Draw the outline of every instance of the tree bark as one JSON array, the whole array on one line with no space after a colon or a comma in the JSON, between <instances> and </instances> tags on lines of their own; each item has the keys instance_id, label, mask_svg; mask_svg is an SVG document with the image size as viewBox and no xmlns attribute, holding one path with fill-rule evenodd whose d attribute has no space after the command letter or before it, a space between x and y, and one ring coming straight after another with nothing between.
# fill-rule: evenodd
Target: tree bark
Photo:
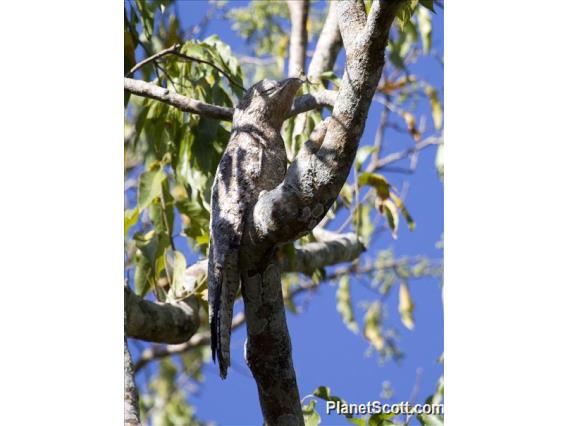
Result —
<instances>
[{"instance_id":1,"label":"tree bark","mask_svg":"<svg viewBox=\"0 0 568 426\"><path fill-rule=\"evenodd\" d=\"M179 302L167 303L156 303L145 300L133 293L129 288L124 286L124 307L126 314L126 335L140 340L172 344L186 342L197 330L199 326L198 303L194 296Z\"/></svg>"},{"instance_id":2,"label":"tree bark","mask_svg":"<svg viewBox=\"0 0 568 426\"><path fill-rule=\"evenodd\" d=\"M274 262L273 252L277 246L307 233L317 225L334 202L349 173L364 127L369 107L379 81L384 64L384 55L390 28L401 0L374 2L367 18L363 1L346 0L334 3L347 55L346 68L330 121L321 126L288 170L284 181L276 188L261 195L248 219L241 248L241 256L250 265L257 265L256 269L246 267L242 270L260 270L255 275L242 277L247 329L246 359L256 380L265 423L269 425L304 425L292 358L290 339L287 328L280 279L280 266Z\"/></svg>"},{"instance_id":3,"label":"tree bark","mask_svg":"<svg viewBox=\"0 0 568 426\"><path fill-rule=\"evenodd\" d=\"M339 29L337 18L337 10L331 1L325 22L314 51L308 70L308 76L311 78L316 78L325 71L332 70L342 45L341 35Z\"/></svg>"},{"instance_id":4,"label":"tree bark","mask_svg":"<svg viewBox=\"0 0 568 426\"><path fill-rule=\"evenodd\" d=\"M245 308L245 317L247 325L247 338L245 350L245 359L255 378L264 419L266 425L304 425L303 416L295 373L293 365L291 343L287 327L281 285L281 267L274 259L270 259L263 271L253 276L243 277L242 291Z\"/></svg>"},{"instance_id":5,"label":"tree bark","mask_svg":"<svg viewBox=\"0 0 568 426\"><path fill-rule=\"evenodd\" d=\"M124 78L124 89L131 94L157 100L179 109L182 111L197 114L206 117L226 121L232 121L234 110L233 108L214 105L199 101L185 96L170 92L169 90L148 82L129 78ZM326 106L333 107L338 92L330 90L323 90L321 91L297 97L287 117L291 117L310 110Z\"/></svg>"},{"instance_id":6,"label":"tree bark","mask_svg":"<svg viewBox=\"0 0 568 426\"><path fill-rule=\"evenodd\" d=\"M309 0L288 0L287 2L290 15L291 25L291 31L289 49L288 77L297 77L300 73L304 71L304 67L306 55L306 50L308 38L306 23L307 24L309 9Z\"/></svg>"},{"instance_id":7,"label":"tree bark","mask_svg":"<svg viewBox=\"0 0 568 426\"><path fill-rule=\"evenodd\" d=\"M125 426L139 426L140 424L139 408L137 387L136 387L134 379L134 372L131 355L128 348L126 330L125 328L124 341L124 400L125 404L124 413L124 422ZM128 317L125 310L124 319L126 329L126 325Z\"/></svg>"},{"instance_id":8,"label":"tree bark","mask_svg":"<svg viewBox=\"0 0 568 426\"><path fill-rule=\"evenodd\" d=\"M282 242L293 240L315 228L335 200L348 175L355 156L364 127L369 107L384 65L384 55L390 28L401 0L381 1L381 8L376 0L373 4L367 20L364 5L361 1L344 0L333 3L337 9L340 28L347 55L346 68L326 134L321 147L310 155L298 157L288 170L285 180L277 188L261 195L253 211L251 243L260 252Z\"/></svg>"},{"instance_id":9,"label":"tree bark","mask_svg":"<svg viewBox=\"0 0 568 426\"><path fill-rule=\"evenodd\" d=\"M326 71L332 70L342 45L341 35L339 30L336 9L331 1L325 22L314 51L308 70L308 77L311 79L318 79L321 74ZM301 114L296 117L294 124L293 138L303 133L307 122L307 114Z\"/></svg>"},{"instance_id":10,"label":"tree bark","mask_svg":"<svg viewBox=\"0 0 568 426\"><path fill-rule=\"evenodd\" d=\"M362 0L344 0L333 3L347 57L341 88L336 97L331 119L305 147L288 170L285 179L277 188L261 195L245 225L245 235L241 247L241 257L256 267L242 269L256 271L242 278L247 328L246 359L256 380L262 410L266 425L304 425L297 384L292 359L291 345L287 327L280 279L281 266L274 257L278 245L295 239L313 229L322 219L335 200L349 173L362 135L370 104L382 72L389 31L397 10L403 0L374 0L368 18ZM132 93L161 100L183 110L224 120L232 119L232 108L212 106L180 96L148 83L125 79L125 89ZM298 98L297 105L307 98L313 109L317 104L312 96ZM290 116L310 109L295 108Z\"/></svg>"}]
</instances>

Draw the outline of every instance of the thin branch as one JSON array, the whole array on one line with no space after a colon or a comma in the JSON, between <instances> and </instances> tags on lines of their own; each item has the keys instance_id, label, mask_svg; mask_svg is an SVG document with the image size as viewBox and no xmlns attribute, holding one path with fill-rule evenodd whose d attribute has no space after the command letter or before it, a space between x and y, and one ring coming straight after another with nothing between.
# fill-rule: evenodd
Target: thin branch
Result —
<instances>
[{"instance_id":1,"label":"thin branch","mask_svg":"<svg viewBox=\"0 0 568 426\"><path fill-rule=\"evenodd\" d=\"M338 92L331 90L321 90L321 91L300 96L296 98L289 114L288 113L288 118L290 118L301 113L315 109L319 109L323 107L334 107Z\"/></svg>"},{"instance_id":2,"label":"thin branch","mask_svg":"<svg viewBox=\"0 0 568 426\"><path fill-rule=\"evenodd\" d=\"M178 43L153 55L150 56L136 64L127 74L127 76L133 75L137 70L141 68L145 65L154 61L168 54L172 53L181 47L181 44Z\"/></svg>"},{"instance_id":3,"label":"thin branch","mask_svg":"<svg viewBox=\"0 0 568 426\"><path fill-rule=\"evenodd\" d=\"M128 317L125 311L124 318L125 325L124 344L124 404L125 402L124 411L124 421L126 426L139 426L140 424L139 406L138 399L138 393L134 378L134 372L131 355L128 347L126 335L126 325Z\"/></svg>"},{"instance_id":4,"label":"thin branch","mask_svg":"<svg viewBox=\"0 0 568 426\"><path fill-rule=\"evenodd\" d=\"M230 83L244 91L246 90L245 88L234 80L233 80L231 76L224 71L213 63L209 61L198 58L184 54L178 51L174 51L173 54L176 56L186 60L206 64L212 67L227 78Z\"/></svg>"},{"instance_id":5,"label":"thin branch","mask_svg":"<svg viewBox=\"0 0 568 426\"><path fill-rule=\"evenodd\" d=\"M382 111L380 116L379 125L376 131L374 142L374 151L371 156L371 160L370 164L379 161L380 154L383 146L383 141L384 135L388 120L389 112L388 108L384 107Z\"/></svg>"},{"instance_id":6,"label":"thin branch","mask_svg":"<svg viewBox=\"0 0 568 426\"><path fill-rule=\"evenodd\" d=\"M157 100L184 111L224 121L232 121L234 109L233 108L214 105L203 102L181 95L169 92L169 90L148 82L128 78L124 78L124 89L132 94ZM322 90L322 91L301 96L296 99L288 116L288 118L307 111L325 106L332 107L337 96L337 92L330 90Z\"/></svg>"},{"instance_id":7,"label":"thin branch","mask_svg":"<svg viewBox=\"0 0 568 426\"><path fill-rule=\"evenodd\" d=\"M307 24L309 8L309 0L288 0L287 3L290 15L291 27L289 49L288 77L295 77L303 73L306 54L306 48L308 40L307 28Z\"/></svg>"},{"instance_id":8,"label":"thin branch","mask_svg":"<svg viewBox=\"0 0 568 426\"><path fill-rule=\"evenodd\" d=\"M325 21L324 26L318 39L314 53L308 69L308 77L317 79L323 72L332 70L342 45L342 41L337 20L336 7L330 2L327 16ZM293 132L293 141L299 135L304 132L307 120L307 114L300 114L295 120Z\"/></svg>"},{"instance_id":9,"label":"thin branch","mask_svg":"<svg viewBox=\"0 0 568 426\"><path fill-rule=\"evenodd\" d=\"M390 164L400 160L408 157L432 145L438 145L442 142L441 138L437 137L429 137L421 141L411 148L403 151L392 153L378 160L372 162L369 166L369 170L377 170L382 168Z\"/></svg>"},{"instance_id":10,"label":"thin branch","mask_svg":"<svg viewBox=\"0 0 568 426\"><path fill-rule=\"evenodd\" d=\"M308 76L312 78L318 78L324 71L332 70L342 45L342 41L337 19L336 9L331 1L330 3L327 17L316 45L308 70Z\"/></svg>"},{"instance_id":11,"label":"thin branch","mask_svg":"<svg viewBox=\"0 0 568 426\"><path fill-rule=\"evenodd\" d=\"M127 76L131 75L136 71L145 65L153 62L160 58L170 54L189 61L196 62L208 65L212 67L227 78L230 83L244 91L246 89L234 80L230 75L220 68L215 64L207 60L184 54L180 52L181 47L181 43L178 43L155 54L150 56L137 64L128 72Z\"/></svg>"}]
</instances>

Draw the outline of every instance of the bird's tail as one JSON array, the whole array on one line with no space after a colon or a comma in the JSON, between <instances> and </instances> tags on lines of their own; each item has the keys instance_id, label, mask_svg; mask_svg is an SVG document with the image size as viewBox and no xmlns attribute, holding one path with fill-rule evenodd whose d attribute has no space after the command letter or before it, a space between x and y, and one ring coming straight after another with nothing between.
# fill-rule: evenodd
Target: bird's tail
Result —
<instances>
[{"instance_id":1,"label":"bird's tail","mask_svg":"<svg viewBox=\"0 0 568 426\"><path fill-rule=\"evenodd\" d=\"M211 331L211 348L213 361L218 360L221 378L225 379L227 375L227 371L230 364L230 342L234 300L239 287L240 281L238 270L238 250L230 249L225 252L224 258L220 263L210 255L209 266L209 316Z\"/></svg>"}]
</instances>

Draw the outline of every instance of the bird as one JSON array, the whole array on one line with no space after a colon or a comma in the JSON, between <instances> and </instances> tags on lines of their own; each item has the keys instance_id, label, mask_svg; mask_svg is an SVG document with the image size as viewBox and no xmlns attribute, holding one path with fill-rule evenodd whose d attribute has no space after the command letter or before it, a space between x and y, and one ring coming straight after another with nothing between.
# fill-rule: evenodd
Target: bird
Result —
<instances>
[{"instance_id":1,"label":"bird","mask_svg":"<svg viewBox=\"0 0 568 426\"><path fill-rule=\"evenodd\" d=\"M241 274L247 272L239 270L239 252L246 218L255 204L261 192L272 190L282 182L286 173L287 160L284 142L280 134L282 125L291 109L295 94L305 80L296 77L292 77L279 81L264 79L250 87L244 94L234 112L230 138L218 165L213 183L211 194L211 202L210 241L208 259L208 288L209 320L211 332L211 348L213 361L218 361L221 379L225 379L230 362L230 341L234 302L241 282Z\"/></svg>"}]
</instances>

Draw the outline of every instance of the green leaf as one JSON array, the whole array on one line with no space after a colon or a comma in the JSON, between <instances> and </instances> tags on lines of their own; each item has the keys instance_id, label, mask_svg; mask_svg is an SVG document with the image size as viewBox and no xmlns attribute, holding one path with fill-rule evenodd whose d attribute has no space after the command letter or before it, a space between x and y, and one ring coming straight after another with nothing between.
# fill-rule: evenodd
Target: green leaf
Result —
<instances>
[{"instance_id":1,"label":"green leaf","mask_svg":"<svg viewBox=\"0 0 568 426\"><path fill-rule=\"evenodd\" d=\"M355 169L360 172L362 165L371 153L377 152L377 148L373 146L364 146L360 148L359 148L356 155L355 164Z\"/></svg>"},{"instance_id":2,"label":"green leaf","mask_svg":"<svg viewBox=\"0 0 568 426\"><path fill-rule=\"evenodd\" d=\"M124 237L126 237L130 228L135 224L137 223L139 215L139 210L137 206L136 208L125 211L124 216Z\"/></svg>"},{"instance_id":3,"label":"green leaf","mask_svg":"<svg viewBox=\"0 0 568 426\"><path fill-rule=\"evenodd\" d=\"M439 416L430 414L428 415L420 414L416 416L422 426L441 426L445 425L443 419Z\"/></svg>"},{"instance_id":4,"label":"green leaf","mask_svg":"<svg viewBox=\"0 0 568 426\"><path fill-rule=\"evenodd\" d=\"M420 5L426 8L434 13L436 13L434 7L434 0L419 0Z\"/></svg>"},{"instance_id":5,"label":"green leaf","mask_svg":"<svg viewBox=\"0 0 568 426\"><path fill-rule=\"evenodd\" d=\"M354 333L359 333L358 325L354 318L353 309L351 300L349 280L349 275L343 275L340 279L336 295L337 303L337 309L340 314L343 321L346 326Z\"/></svg>"},{"instance_id":6,"label":"green leaf","mask_svg":"<svg viewBox=\"0 0 568 426\"><path fill-rule=\"evenodd\" d=\"M399 221L398 210L397 212L396 205L389 199L382 201L379 206L379 210L386 218L393 237L395 239L397 238L397 234Z\"/></svg>"},{"instance_id":7,"label":"green leaf","mask_svg":"<svg viewBox=\"0 0 568 426\"><path fill-rule=\"evenodd\" d=\"M170 274L172 281L172 290L174 295L182 295L184 288L184 283L186 268L187 266L185 257L182 253L178 251L174 251L172 256L168 256L168 263L170 263L171 272Z\"/></svg>"},{"instance_id":8,"label":"green leaf","mask_svg":"<svg viewBox=\"0 0 568 426\"><path fill-rule=\"evenodd\" d=\"M416 416L422 426L443 426L444 422L443 415L431 414L419 414ZM438 381L434 394L430 396L426 399L425 404L434 405L438 405L442 404L444 393L444 378L445 377L441 376Z\"/></svg>"},{"instance_id":9,"label":"green leaf","mask_svg":"<svg viewBox=\"0 0 568 426\"><path fill-rule=\"evenodd\" d=\"M432 36L432 31L431 16L429 11L425 8L419 8L417 14L418 29L421 37L423 48L423 53L427 55L430 51Z\"/></svg>"},{"instance_id":10,"label":"green leaf","mask_svg":"<svg viewBox=\"0 0 568 426\"><path fill-rule=\"evenodd\" d=\"M381 309L379 301L375 301L368 309L365 316L364 325L364 335L369 341L378 351L382 351L384 347L385 343L384 339L382 335L380 326L381 324Z\"/></svg>"},{"instance_id":11,"label":"green leaf","mask_svg":"<svg viewBox=\"0 0 568 426\"><path fill-rule=\"evenodd\" d=\"M440 130L442 126L442 106L439 100L437 92L431 85L425 84L424 91L428 98L429 98L432 112L432 117L436 130Z\"/></svg>"},{"instance_id":12,"label":"green leaf","mask_svg":"<svg viewBox=\"0 0 568 426\"><path fill-rule=\"evenodd\" d=\"M394 423L389 419L395 416L391 413L388 414L384 413L375 413L369 418L368 425L371 426L387 426L394 425Z\"/></svg>"},{"instance_id":13,"label":"green leaf","mask_svg":"<svg viewBox=\"0 0 568 426\"><path fill-rule=\"evenodd\" d=\"M395 204L402 214L408 226L411 231L414 230L416 225L414 221L406 207L400 198L393 192L391 192L391 198Z\"/></svg>"},{"instance_id":14,"label":"green leaf","mask_svg":"<svg viewBox=\"0 0 568 426\"><path fill-rule=\"evenodd\" d=\"M347 403L345 400L337 396L331 395L331 391L329 387L324 386L320 386L311 393L316 397L317 397L326 401L333 401L338 403L342 405L346 405ZM346 413L344 416L351 419L352 415Z\"/></svg>"},{"instance_id":15,"label":"green leaf","mask_svg":"<svg viewBox=\"0 0 568 426\"><path fill-rule=\"evenodd\" d=\"M138 252L135 257L135 270L134 277L135 287L135 291L139 296L144 297L153 286L153 270L152 265L148 259L140 252Z\"/></svg>"},{"instance_id":16,"label":"green leaf","mask_svg":"<svg viewBox=\"0 0 568 426\"><path fill-rule=\"evenodd\" d=\"M402 6L401 5L397 13L397 19L401 32L405 26L410 20L413 14L415 9L419 2L419 0L406 0Z\"/></svg>"},{"instance_id":17,"label":"green leaf","mask_svg":"<svg viewBox=\"0 0 568 426\"><path fill-rule=\"evenodd\" d=\"M150 203L150 202L161 194L161 188L162 182L166 177L161 168L160 169L147 171L141 174L139 182L138 193L138 208L141 210L147 207Z\"/></svg>"},{"instance_id":18,"label":"green leaf","mask_svg":"<svg viewBox=\"0 0 568 426\"><path fill-rule=\"evenodd\" d=\"M365 246L369 243L371 237L374 231L375 227L374 223L371 219L371 212L372 208L369 204L365 203L366 204L360 204L355 207L355 211L353 219L355 227L357 234L363 238Z\"/></svg>"},{"instance_id":19,"label":"green leaf","mask_svg":"<svg viewBox=\"0 0 568 426\"><path fill-rule=\"evenodd\" d=\"M321 80L325 81L329 81L335 86L340 89L341 83L341 79L339 79L337 75L332 71L326 71L319 75Z\"/></svg>"},{"instance_id":20,"label":"green leaf","mask_svg":"<svg viewBox=\"0 0 568 426\"><path fill-rule=\"evenodd\" d=\"M324 386L320 386L311 393L315 396L325 400L330 400L331 396L330 393L331 391L329 387Z\"/></svg>"},{"instance_id":21,"label":"green leaf","mask_svg":"<svg viewBox=\"0 0 568 426\"><path fill-rule=\"evenodd\" d=\"M376 191L378 196L383 200L389 199L390 193L390 185L384 176L377 174L367 172L361 173L358 178L358 183L360 186L367 185L374 187Z\"/></svg>"},{"instance_id":22,"label":"green leaf","mask_svg":"<svg viewBox=\"0 0 568 426\"><path fill-rule=\"evenodd\" d=\"M305 426L317 426L321 423L321 419L315 408L316 402L315 400L311 400L308 405L304 405L302 408L303 415Z\"/></svg>"},{"instance_id":23,"label":"green leaf","mask_svg":"<svg viewBox=\"0 0 568 426\"><path fill-rule=\"evenodd\" d=\"M170 240L173 236L174 216L174 200L169 190L169 184L167 179L162 180L162 187L159 196L155 198L149 206L148 210L150 219L156 231L165 234Z\"/></svg>"},{"instance_id":24,"label":"green leaf","mask_svg":"<svg viewBox=\"0 0 568 426\"><path fill-rule=\"evenodd\" d=\"M158 251L159 245L159 241L156 232L153 230L145 234L138 232L134 234L133 238L136 246L147 259L153 263L156 257Z\"/></svg>"}]
</instances>

